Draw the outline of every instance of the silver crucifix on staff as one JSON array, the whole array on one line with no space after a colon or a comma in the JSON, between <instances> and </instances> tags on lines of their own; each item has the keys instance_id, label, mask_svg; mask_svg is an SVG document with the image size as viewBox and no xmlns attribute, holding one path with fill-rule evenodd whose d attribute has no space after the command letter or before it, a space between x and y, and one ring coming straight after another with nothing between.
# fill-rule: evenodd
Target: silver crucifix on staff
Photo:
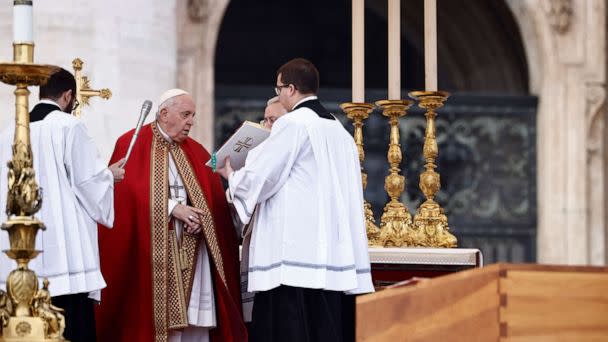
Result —
<instances>
[{"instance_id":1,"label":"silver crucifix on staff","mask_svg":"<svg viewBox=\"0 0 608 342\"><path fill-rule=\"evenodd\" d=\"M74 110L73 113L76 117L80 117L82 107L89 104L89 98L97 96L107 100L112 96L111 92L108 88L104 88L99 90L95 90L90 88L90 81L87 77L82 75L82 68L84 63L81 59L77 58L72 61L76 82L76 100L78 104Z\"/></svg>"}]
</instances>

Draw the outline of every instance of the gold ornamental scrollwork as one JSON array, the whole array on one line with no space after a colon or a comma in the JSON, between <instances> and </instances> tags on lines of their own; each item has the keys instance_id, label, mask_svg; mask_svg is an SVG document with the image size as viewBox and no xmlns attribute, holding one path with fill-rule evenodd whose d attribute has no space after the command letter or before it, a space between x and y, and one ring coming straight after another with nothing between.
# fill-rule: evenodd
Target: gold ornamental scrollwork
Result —
<instances>
[{"instance_id":1,"label":"gold ornamental scrollwork","mask_svg":"<svg viewBox=\"0 0 608 342\"><path fill-rule=\"evenodd\" d=\"M74 74L76 82L76 99L80 105L74 110L73 115L77 117L81 117L82 108L89 105L90 98L95 97L99 97L106 100L111 98L112 92L107 88L96 90L91 88L90 81L88 77L82 75L82 71L84 63L80 58L77 58L72 61L72 65L74 70Z\"/></svg>"}]
</instances>

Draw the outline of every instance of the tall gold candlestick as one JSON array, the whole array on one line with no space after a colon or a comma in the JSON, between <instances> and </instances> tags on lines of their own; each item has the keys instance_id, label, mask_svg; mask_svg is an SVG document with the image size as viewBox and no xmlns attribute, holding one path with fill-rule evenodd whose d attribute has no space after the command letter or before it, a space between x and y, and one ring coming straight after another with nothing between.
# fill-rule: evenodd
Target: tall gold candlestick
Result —
<instances>
[{"instance_id":1,"label":"tall gold candlestick","mask_svg":"<svg viewBox=\"0 0 608 342\"><path fill-rule=\"evenodd\" d=\"M435 161L438 155L438 148L436 138L435 119L437 109L442 107L450 94L446 92L436 91L417 91L409 93L411 97L419 101L419 107L426 109L425 115L427 120L427 124L423 149L423 153L425 161L425 171L421 173L419 185L427 200L419 206L414 218L414 227L424 238L422 245L430 247L456 247L457 243L456 237L449 232L448 221L447 217L444 213L444 209L433 199L440 188L440 175L435 170L436 166Z\"/></svg>"},{"instance_id":2,"label":"tall gold candlestick","mask_svg":"<svg viewBox=\"0 0 608 342\"><path fill-rule=\"evenodd\" d=\"M8 190L6 211L8 219L1 227L9 233L10 250L3 251L17 262L17 268L10 273L6 281L6 293L0 290L0 341L23 341L36 342L65 341L62 336L65 325L63 310L57 308L52 305L47 280L42 289L38 289L38 279L35 273L27 267L29 262L41 252L35 249L37 231L44 228L44 224L34 217L42 202L41 191L36 183L30 139L29 122L29 93L28 86L44 84L53 72L59 70L56 66L33 64L34 44L30 42L14 44L14 61L10 63L0 63L0 81L15 86L15 121L16 125L13 146L13 158L8 163Z\"/></svg>"},{"instance_id":3,"label":"tall gold candlestick","mask_svg":"<svg viewBox=\"0 0 608 342\"><path fill-rule=\"evenodd\" d=\"M363 164L365 156L363 145L363 133L362 129L363 125L363 121L367 119L373 110L374 106L368 103L343 103L340 106L346 114L349 119L353 120L354 132L354 138L358 151L360 163L363 190L365 190L367 185L367 174L365 173ZM364 199L364 207L366 230L368 241L368 245L373 246L380 244L379 239L380 231L376 224L370 204Z\"/></svg>"},{"instance_id":4,"label":"tall gold candlestick","mask_svg":"<svg viewBox=\"0 0 608 342\"><path fill-rule=\"evenodd\" d=\"M383 100L375 103L383 109L383 115L389 118L390 126L390 142L387 157L390 166L389 170L389 174L385 179L385 189L391 198L389 202L385 205L383 214L381 218L380 232L380 239L383 245L388 247L392 246L397 247L414 245L415 241L414 233L411 228L412 226L412 219L408 209L404 204L400 202L400 197L405 188L406 182L405 177L399 174L400 170L399 166L402 160L402 151L400 146L399 119L406 115L407 109L411 106L413 102L408 100Z\"/></svg>"}]
</instances>

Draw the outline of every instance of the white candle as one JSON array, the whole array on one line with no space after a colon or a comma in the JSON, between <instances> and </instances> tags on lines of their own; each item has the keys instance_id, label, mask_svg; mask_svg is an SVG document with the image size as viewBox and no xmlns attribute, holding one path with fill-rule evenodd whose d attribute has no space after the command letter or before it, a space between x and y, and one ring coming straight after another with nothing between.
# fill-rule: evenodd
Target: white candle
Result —
<instances>
[{"instance_id":1,"label":"white candle","mask_svg":"<svg viewBox=\"0 0 608 342\"><path fill-rule=\"evenodd\" d=\"M352 3L352 102L357 103L361 103L365 102L364 91L365 77L364 56L365 52L364 47L364 0L353 0Z\"/></svg>"},{"instance_id":2,"label":"white candle","mask_svg":"<svg viewBox=\"0 0 608 342\"><path fill-rule=\"evenodd\" d=\"M401 89L400 78L401 74L400 63L401 58L400 53L401 32L400 29L400 0L388 0L388 100L401 100Z\"/></svg>"},{"instance_id":3,"label":"white candle","mask_svg":"<svg viewBox=\"0 0 608 342\"><path fill-rule=\"evenodd\" d=\"M33 42L33 25L32 0L15 0L13 10L13 42Z\"/></svg>"},{"instance_id":4,"label":"white candle","mask_svg":"<svg viewBox=\"0 0 608 342\"><path fill-rule=\"evenodd\" d=\"M437 91L437 22L436 17L437 13L436 8L436 0L424 0L424 30L425 34L424 38L425 54L425 89L428 91Z\"/></svg>"}]
</instances>

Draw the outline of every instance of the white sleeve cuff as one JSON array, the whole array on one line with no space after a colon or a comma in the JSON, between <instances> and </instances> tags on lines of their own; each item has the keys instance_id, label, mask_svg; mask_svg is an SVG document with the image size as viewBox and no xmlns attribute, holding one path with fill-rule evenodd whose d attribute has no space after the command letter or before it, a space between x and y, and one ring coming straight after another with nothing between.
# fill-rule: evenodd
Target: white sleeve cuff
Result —
<instances>
[{"instance_id":1,"label":"white sleeve cuff","mask_svg":"<svg viewBox=\"0 0 608 342\"><path fill-rule=\"evenodd\" d=\"M168 199L168 215L171 216L172 212L177 204L179 204L180 203L172 199Z\"/></svg>"},{"instance_id":2,"label":"white sleeve cuff","mask_svg":"<svg viewBox=\"0 0 608 342\"><path fill-rule=\"evenodd\" d=\"M115 181L114 180L114 176L112 172L109 168L106 168L103 172L105 173L107 178L111 179L110 186L111 189L114 189L114 185Z\"/></svg>"},{"instance_id":3,"label":"white sleeve cuff","mask_svg":"<svg viewBox=\"0 0 608 342\"><path fill-rule=\"evenodd\" d=\"M226 199L229 204L233 204L233 198L232 191L231 193L229 186L226 190L225 195L226 193Z\"/></svg>"}]
</instances>

